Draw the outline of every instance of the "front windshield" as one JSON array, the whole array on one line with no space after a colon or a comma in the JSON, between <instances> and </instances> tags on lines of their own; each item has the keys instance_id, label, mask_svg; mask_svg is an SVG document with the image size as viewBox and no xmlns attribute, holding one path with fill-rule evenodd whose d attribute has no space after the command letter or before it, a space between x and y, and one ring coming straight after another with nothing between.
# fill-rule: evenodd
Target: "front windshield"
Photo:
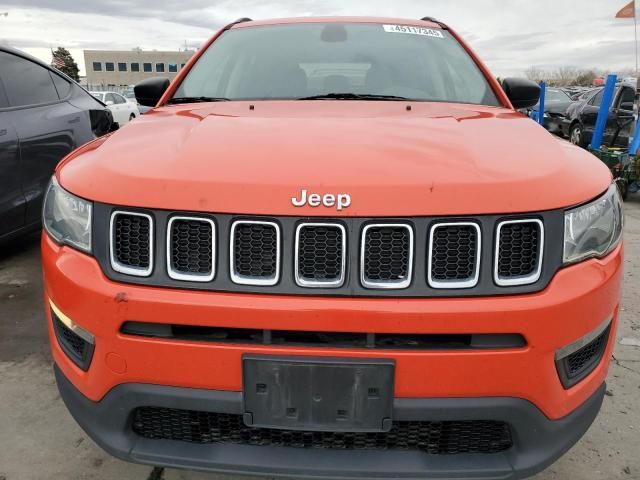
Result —
<instances>
[{"instance_id":1,"label":"front windshield","mask_svg":"<svg viewBox=\"0 0 640 480\"><path fill-rule=\"evenodd\" d=\"M469 55L453 36L445 30L378 24L304 23L239 28L226 31L203 54L181 84L174 95L175 102L188 98L221 98L233 100L292 99L331 94L374 95L394 96L415 100L480 104L496 106L500 104L481 71Z\"/></svg>"},{"instance_id":2,"label":"front windshield","mask_svg":"<svg viewBox=\"0 0 640 480\"><path fill-rule=\"evenodd\" d=\"M547 90L545 97L546 100L552 102L564 102L570 100L570 98L564 91L560 90Z\"/></svg>"}]
</instances>

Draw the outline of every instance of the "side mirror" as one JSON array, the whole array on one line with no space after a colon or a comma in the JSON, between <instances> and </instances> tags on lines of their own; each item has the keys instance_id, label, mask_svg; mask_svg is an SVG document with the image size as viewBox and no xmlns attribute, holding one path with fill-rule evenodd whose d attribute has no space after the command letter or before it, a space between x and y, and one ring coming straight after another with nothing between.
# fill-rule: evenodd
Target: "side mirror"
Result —
<instances>
[{"instance_id":1,"label":"side mirror","mask_svg":"<svg viewBox=\"0 0 640 480\"><path fill-rule=\"evenodd\" d=\"M103 107L99 110L89 110L92 130L96 138L119 129L118 123L113 121L113 116L111 111Z\"/></svg>"},{"instance_id":2,"label":"side mirror","mask_svg":"<svg viewBox=\"0 0 640 480\"><path fill-rule=\"evenodd\" d=\"M507 78L503 80L502 87L515 109L521 109L533 107L538 103L540 96L540 86L534 82L526 79L516 78Z\"/></svg>"},{"instance_id":3,"label":"side mirror","mask_svg":"<svg viewBox=\"0 0 640 480\"><path fill-rule=\"evenodd\" d=\"M169 86L170 82L169 79L162 77L155 77L146 79L134 86L134 91L137 102L144 106L154 107L160 99Z\"/></svg>"},{"instance_id":4,"label":"side mirror","mask_svg":"<svg viewBox=\"0 0 640 480\"><path fill-rule=\"evenodd\" d=\"M622 102L619 108L622 110L633 111L634 107L634 102Z\"/></svg>"},{"instance_id":5,"label":"side mirror","mask_svg":"<svg viewBox=\"0 0 640 480\"><path fill-rule=\"evenodd\" d=\"M112 101L107 101L104 103L108 106L112 105L115 103Z\"/></svg>"}]
</instances>

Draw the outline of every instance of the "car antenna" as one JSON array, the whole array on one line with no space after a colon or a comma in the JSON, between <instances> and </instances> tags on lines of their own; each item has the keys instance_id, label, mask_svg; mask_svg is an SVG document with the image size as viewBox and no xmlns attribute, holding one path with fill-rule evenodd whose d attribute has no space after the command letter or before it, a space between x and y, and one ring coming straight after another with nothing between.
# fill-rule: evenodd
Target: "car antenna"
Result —
<instances>
[{"instance_id":1,"label":"car antenna","mask_svg":"<svg viewBox=\"0 0 640 480\"><path fill-rule=\"evenodd\" d=\"M246 17L242 17L232 22L225 26L223 30L227 30L234 26L235 25L241 23L253 21L251 18Z\"/></svg>"},{"instance_id":2,"label":"car antenna","mask_svg":"<svg viewBox=\"0 0 640 480\"><path fill-rule=\"evenodd\" d=\"M427 17L424 17L420 20L425 21L435 23L441 27L443 29L448 29L448 26L442 22L439 21L433 17L425 16Z\"/></svg>"}]
</instances>

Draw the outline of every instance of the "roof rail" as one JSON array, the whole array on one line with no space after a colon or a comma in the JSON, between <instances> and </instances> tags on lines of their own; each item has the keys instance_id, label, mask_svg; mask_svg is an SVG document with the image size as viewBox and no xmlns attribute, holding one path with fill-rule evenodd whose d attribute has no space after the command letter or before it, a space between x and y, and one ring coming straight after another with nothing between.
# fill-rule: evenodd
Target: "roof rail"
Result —
<instances>
[{"instance_id":1,"label":"roof rail","mask_svg":"<svg viewBox=\"0 0 640 480\"><path fill-rule=\"evenodd\" d=\"M426 21L438 24L441 28L446 29L448 29L448 26L442 22L439 21L433 17L427 16L420 19L423 21Z\"/></svg>"},{"instance_id":2,"label":"roof rail","mask_svg":"<svg viewBox=\"0 0 640 480\"><path fill-rule=\"evenodd\" d=\"M253 21L251 18L246 17L242 17L230 23L224 27L224 30L227 30L237 24L246 22Z\"/></svg>"}]
</instances>

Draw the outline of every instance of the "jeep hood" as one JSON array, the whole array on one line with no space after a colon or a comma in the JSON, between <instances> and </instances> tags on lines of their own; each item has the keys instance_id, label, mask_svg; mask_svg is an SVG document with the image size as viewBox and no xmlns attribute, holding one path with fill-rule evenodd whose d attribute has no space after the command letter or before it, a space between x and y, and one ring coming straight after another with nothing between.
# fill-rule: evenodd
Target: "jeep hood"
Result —
<instances>
[{"instance_id":1,"label":"jeep hood","mask_svg":"<svg viewBox=\"0 0 640 480\"><path fill-rule=\"evenodd\" d=\"M608 169L592 155L550 135L542 127L518 113L507 109L442 103L412 103L410 108L403 102L304 101L262 101L251 108L249 102L227 102L160 107L133 121L105 139L100 139L67 159L58 170L60 185L77 195L95 201L126 206L224 213L313 216L405 216L495 214L548 210L579 204L602 193L611 181ZM341 211L326 207L293 207L291 199L304 189L311 193L350 194L351 206Z\"/></svg>"}]
</instances>

